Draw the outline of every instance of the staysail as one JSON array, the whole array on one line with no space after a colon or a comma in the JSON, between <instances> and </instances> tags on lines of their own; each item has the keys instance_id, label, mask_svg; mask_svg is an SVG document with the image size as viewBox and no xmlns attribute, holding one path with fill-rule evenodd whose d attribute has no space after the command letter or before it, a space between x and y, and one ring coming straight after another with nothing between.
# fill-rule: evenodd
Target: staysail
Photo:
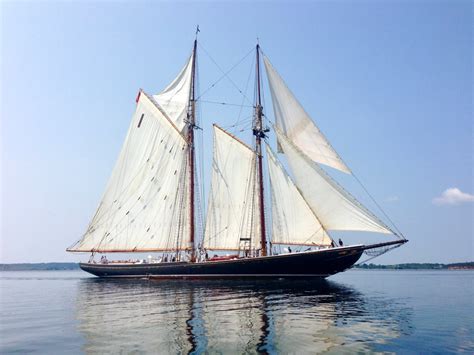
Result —
<instances>
[{"instance_id":1,"label":"staysail","mask_svg":"<svg viewBox=\"0 0 474 355\"><path fill-rule=\"evenodd\" d=\"M275 128L279 142L286 156L291 169L294 175L295 182L310 207L318 218L323 227L327 230L350 231L361 231L394 234L387 226L374 215L364 207L353 197L340 186L315 163L294 144L276 127Z\"/></svg>"},{"instance_id":2,"label":"staysail","mask_svg":"<svg viewBox=\"0 0 474 355\"><path fill-rule=\"evenodd\" d=\"M337 169L346 173L350 173L350 170L332 147L328 141L309 116L272 65L266 56L264 56L264 61L272 97L273 107L277 127L303 152L314 161L331 167Z\"/></svg>"},{"instance_id":3,"label":"staysail","mask_svg":"<svg viewBox=\"0 0 474 355\"><path fill-rule=\"evenodd\" d=\"M254 238L258 235L256 228L257 223L253 220L256 203L255 182L256 177L255 170L255 164L256 154L252 149L219 127L214 124L214 149L212 167L211 188L209 196L206 225L203 244L205 249L218 250L239 250L240 238Z\"/></svg>"},{"instance_id":4,"label":"staysail","mask_svg":"<svg viewBox=\"0 0 474 355\"><path fill-rule=\"evenodd\" d=\"M153 95L154 100L157 102L166 113L171 120L178 128L182 132L186 125L188 103L189 105L189 98L192 82L192 72L194 51L176 78L162 91L159 94Z\"/></svg>"},{"instance_id":5,"label":"staysail","mask_svg":"<svg viewBox=\"0 0 474 355\"><path fill-rule=\"evenodd\" d=\"M268 145L266 145L267 156L268 160L268 169L270 178L271 188L272 218L272 244L277 244L318 245L322 245L326 246L331 245L331 239L320 223L318 219L305 200L278 160Z\"/></svg>"},{"instance_id":6,"label":"staysail","mask_svg":"<svg viewBox=\"0 0 474 355\"><path fill-rule=\"evenodd\" d=\"M189 203L187 195L187 142L179 130L153 98L141 91L138 100L136 110L134 114L123 146L99 206L83 238L67 251L112 252L183 250L189 247L187 238L189 225Z\"/></svg>"}]
</instances>

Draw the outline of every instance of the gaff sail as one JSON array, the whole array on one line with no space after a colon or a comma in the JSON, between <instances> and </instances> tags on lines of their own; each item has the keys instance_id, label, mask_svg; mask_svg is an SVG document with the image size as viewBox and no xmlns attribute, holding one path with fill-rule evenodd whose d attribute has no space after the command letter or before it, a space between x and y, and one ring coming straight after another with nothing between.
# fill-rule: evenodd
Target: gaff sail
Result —
<instances>
[{"instance_id":1,"label":"gaff sail","mask_svg":"<svg viewBox=\"0 0 474 355\"><path fill-rule=\"evenodd\" d=\"M255 240L259 230L254 216L256 207L256 182L255 164L256 154L252 149L218 126L214 125L214 147L212 167L211 188L209 196L206 226L204 236L204 248L216 250L239 250L241 238L252 240L253 247L259 247L260 240Z\"/></svg>"},{"instance_id":2,"label":"gaff sail","mask_svg":"<svg viewBox=\"0 0 474 355\"><path fill-rule=\"evenodd\" d=\"M141 91L137 104L125 141L99 206L85 234L69 251L129 252L138 251L184 250L189 247L187 238L189 225L189 206L187 190L187 142L179 130L152 97Z\"/></svg>"}]
</instances>

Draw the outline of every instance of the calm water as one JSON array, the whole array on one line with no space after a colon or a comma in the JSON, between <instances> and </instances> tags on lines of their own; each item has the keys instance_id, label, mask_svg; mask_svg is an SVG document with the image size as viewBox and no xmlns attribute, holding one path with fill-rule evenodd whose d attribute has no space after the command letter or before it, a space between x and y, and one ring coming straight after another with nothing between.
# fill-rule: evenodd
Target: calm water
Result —
<instances>
[{"instance_id":1,"label":"calm water","mask_svg":"<svg viewBox=\"0 0 474 355\"><path fill-rule=\"evenodd\" d=\"M380 352L425 353L474 352L474 271L371 271L353 270L331 278L325 282L290 282L286 281L246 282L150 281L102 280L88 277L84 272L0 272L0 353L149 353L303 353Z\"/></svg>"}]
</instances>

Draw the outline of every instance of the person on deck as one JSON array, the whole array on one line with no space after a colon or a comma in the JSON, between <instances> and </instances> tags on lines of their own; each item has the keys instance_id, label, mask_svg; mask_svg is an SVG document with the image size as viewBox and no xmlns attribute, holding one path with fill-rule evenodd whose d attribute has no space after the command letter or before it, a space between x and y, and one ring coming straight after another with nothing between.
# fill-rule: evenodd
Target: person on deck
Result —
<instances>
[{"instance_id":1,"label":"person on deck","mask_svg":"<svg viewBox=\"0 0 474 355\"><path fill-rule=\"evenodd\" d=\"M343 245L343 242L339 237L339 244L342 248Z\"/></svg>"}]
</instances>

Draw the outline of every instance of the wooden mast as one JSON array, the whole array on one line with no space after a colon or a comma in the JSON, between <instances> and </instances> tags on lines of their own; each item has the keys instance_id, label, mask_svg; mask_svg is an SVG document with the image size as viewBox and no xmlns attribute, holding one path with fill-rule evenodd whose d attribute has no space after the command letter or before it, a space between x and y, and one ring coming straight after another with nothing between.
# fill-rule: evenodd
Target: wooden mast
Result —
<instances>
[{"instance_id":1,"label":"wooden mast","mask_svg":"<svg viewBox=\"0 0 474 355\"><path fill-rule=\"evenodd\" d=\"M263 174L261 141L265 136L265 130L263 127L263 108L261 104L261 93L260 70L260 48L258 43L256 49L256 77L257 85L255 113L255 118L253 132L256 138L257 169L258 185L259 213L261 248L261 256L267 256L267 245L266 236L265 219L264 196Z\"/></svg>"},{"instance_id":2,"label":"wooden mast","mask_svg":"<svg viewBox=\"0 0 474 355\"><path fill-rule=\"evenodd\" d=\"M195 242L195 170L195 155L194 134L194 130L196 126L196 122L195 115L196 111L195 94L196 65L197 45L197 34L199 31L199 27L197 27L196 34L196 38L194 42L193 51L191 83L188 118L188 147L189 155L188 159L189 163L189 175L190 179L189 184L190 208L189 243L191 250L191 262L196 261Z\"/></svg>"}]
</instances>

